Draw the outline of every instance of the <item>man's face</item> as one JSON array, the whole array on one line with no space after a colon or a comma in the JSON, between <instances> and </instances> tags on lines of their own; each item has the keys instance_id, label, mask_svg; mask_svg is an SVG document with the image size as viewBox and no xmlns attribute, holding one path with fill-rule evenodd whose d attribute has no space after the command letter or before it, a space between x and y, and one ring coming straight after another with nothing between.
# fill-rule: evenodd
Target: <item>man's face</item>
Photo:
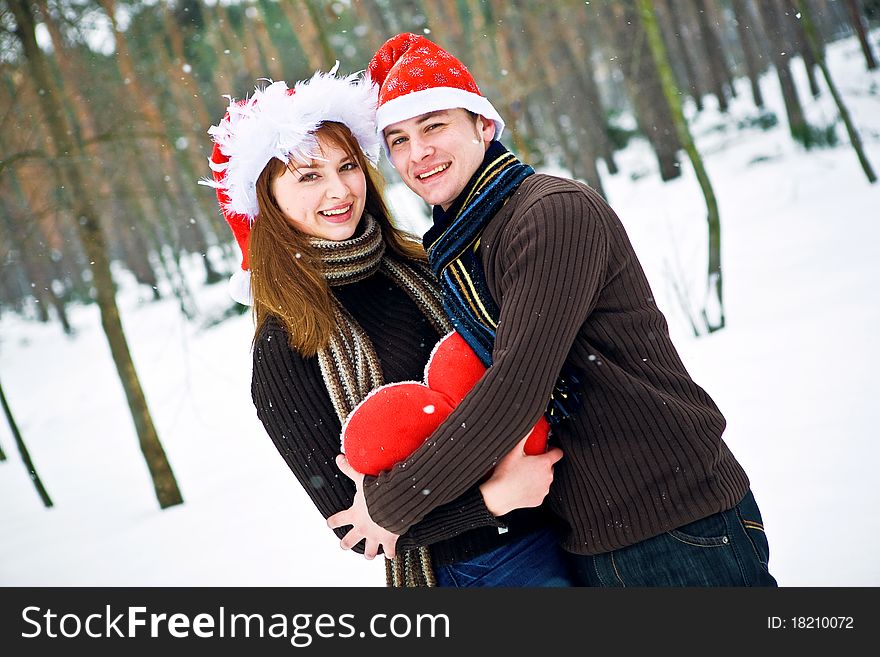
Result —
<instances>
[{"instance_id":1,"label":"man's face","mask_svg":"<svg viewBox=\"0 0 880 657\"><path fill-rule=\"evenodd\" d=\"M462 108L431 112L392 124L384 129L384 136L393 164L408 187L431 205L440 205L445 211L462 191L483 160L487 146L494 136L495 127L492 121L481 116L475 118Z\"/></svg>"}]
</instances>

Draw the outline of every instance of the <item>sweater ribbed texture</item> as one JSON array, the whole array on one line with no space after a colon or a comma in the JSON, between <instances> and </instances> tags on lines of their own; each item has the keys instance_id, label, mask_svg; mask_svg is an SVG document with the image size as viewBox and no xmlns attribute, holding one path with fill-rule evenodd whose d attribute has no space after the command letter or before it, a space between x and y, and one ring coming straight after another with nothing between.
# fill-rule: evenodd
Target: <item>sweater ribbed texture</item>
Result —
<instances>
[{"instance_id":1,"label":"sweater ribbed texture","mask_svg":"<svg viewBox=\"0 0 880 657\"><path fill-rule=\"evenodd\" d=\"M256 339L253 356L252 396L258 416L279 452L324 518L350 507L355 493L354 484L336 468L335 458L340 452L340 424L325 386L316 357L305 358L289 347L286 333L280 322L270 318ZM381 365L385 382L421 381L429 355L440 336L409 297L386 276L378 271L365 279L333 289L336 297L370 337ZM434 565L463 560L499 546L547 522L545 513L537 510L518 511L498 519L488 512L477 485L469 485L455 498L427 514L398 539L398 551L429 544ZM342 528L334 531L341 538L349 528ZM508 533L498 534L498 527L509 526ZM354 549L363 553L363 542Z\"/></svg>"},{"instance_id":2,"label":"sweater ribbed texture","mask_svg":"<svg viewBox=\"0 0 880 657\"><path fill-rule=\"evenodd\" d=\"M749 488L747 476L722 439L726 421L709 395L691 379L669 336L667 323L656 305L646 277L620 221L601 196L587 186L546 175L532 175L487 226L480 246L488 287L501 309L491 368L425 445L388 473L364 479L368 510L377 522L398 534L420 520L432 509L459 496L519 440L541 415L565 358L584 372L580 408L554 432L552 440L564 450L564 457L556 466L548 506L569 525L561 545L577 554L596 554L630 545L735 505ZM432 491L429 496L413 494L424 489Z\"/></svg>"}]
</instances>

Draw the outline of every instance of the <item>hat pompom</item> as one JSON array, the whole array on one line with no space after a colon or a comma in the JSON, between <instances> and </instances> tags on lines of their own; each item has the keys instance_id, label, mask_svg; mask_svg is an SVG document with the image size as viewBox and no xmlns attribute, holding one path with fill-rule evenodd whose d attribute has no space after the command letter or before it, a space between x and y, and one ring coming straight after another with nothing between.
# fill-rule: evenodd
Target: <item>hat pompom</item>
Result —
<instances>
[{"instance_id":1,"label":"hat pompom","mask_svg":"<svg viewBox=\"0 0 880 657\"><path fill-rule=\"evenodd\" d=\"M229 278L228 290L231 297L240 304L249 306L253 304L253 300L251 286L251 274L249 270L239 269Z\"/></svg>"}]
</instances>

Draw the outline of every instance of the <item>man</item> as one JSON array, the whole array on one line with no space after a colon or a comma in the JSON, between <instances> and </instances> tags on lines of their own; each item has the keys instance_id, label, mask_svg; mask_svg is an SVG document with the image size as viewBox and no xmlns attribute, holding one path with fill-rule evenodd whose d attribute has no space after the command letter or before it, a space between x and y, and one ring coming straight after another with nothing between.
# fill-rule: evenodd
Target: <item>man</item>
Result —
<instances>
[{"instance_id":1,"label":"man","mask_svg":"<svg viewBox=\"0 0 880 657\"><path fill-rule=\"evenodd\" d=\"M619 219L599 194L579 182L534 173L499 143L504 123L459 60L420 35L402 34L387 41L370 62L370 76L380 85L377 123L388 155L406 185L434 207L432 228L423 236L430 264L441 280L447 314L489 369L466 398L421 448L391 471L359 481L355 506L329 519L331 526L353 525L342 546L348 548L364 538L389 542L436 506L450 500L481 478L546 411L553 425L553 440L566 455L555 467L547 505L567 526L561 541L582 586L776 586L768 570L768 545L748 477L722 439L726 421L708 394L691 379L673 345L642 268Z\"/></svg>"}]
</instances>

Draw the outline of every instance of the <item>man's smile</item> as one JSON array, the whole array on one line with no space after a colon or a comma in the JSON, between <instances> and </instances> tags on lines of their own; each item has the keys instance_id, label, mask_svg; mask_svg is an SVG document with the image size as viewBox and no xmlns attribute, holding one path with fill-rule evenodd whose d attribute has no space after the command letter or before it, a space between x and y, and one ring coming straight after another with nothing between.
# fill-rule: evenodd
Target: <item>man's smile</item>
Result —
<instances>
[{"instance_id":1,"label":"man's smile","mask_svg":"<svg viewBox=\"0 0 880 657\"><path fill-rule=\"evenodd\" d=\"M450 165L452 163L445 163L438 165L427 171L422 173L416 174L416 177L420 180L426 180L431 177L446 170Z\"/></svg>"}]
</instances>

